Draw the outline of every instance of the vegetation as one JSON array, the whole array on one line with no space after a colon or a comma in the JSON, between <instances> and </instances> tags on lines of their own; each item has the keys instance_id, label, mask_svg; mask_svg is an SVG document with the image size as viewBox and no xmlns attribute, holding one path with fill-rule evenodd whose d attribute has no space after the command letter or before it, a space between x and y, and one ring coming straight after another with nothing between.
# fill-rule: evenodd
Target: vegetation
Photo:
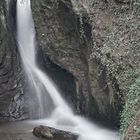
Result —
<instances>
[{"instance_id":1,"label":"vegetation","mask_svg":"<svg viewBox=\"0 0 140 140\"><path fill-rule=\"evenodd\" d=\"M120 129L123 134L125 134L126 130L127 132L128 127L131 123L135 117L136 115L140 113L138 106L140 103L140 77L138 77L134 83L134 84L131 85L129 89L128 95L127 96L127 100L126 100L124 108L121 115L121 129ZM136 129L135 133L139 133L140 129L140 128L134 128Z\"/></svg>"},{"instance_id":2,"label":"vegetation","mask_svg":"<svg viewBox=\"0 0 140 140\"><path fill-rule=\"evenodd\" d=\"M137 16L140 16L140 0L134 0L134 5L133 3L134 9L134 11Z\"/></svg>"},{"instance_id":3,"label":"vegetation","mask_svg":"<svg viewBox=\"0 0 140 140\"><path fill-rule=\"evenodd\" d=\"M125 103L125 104L121 113L120 112L121 119L120 123L121 123L120 131L123 135L123 139L125 137L126 140L133 140L140 139L140 128L139 119L138 119L140 115L140 0L133 0L135 1L131 1L130 5L128 7L124 5L122 6L118 6L120 5L115 6L113 5L109 7L108 12L109 12L114 16L115 20L112 25L106 27L100 23L100 27L103 32L106 36L103 38L102 47L100 47L95 43L93 46L93 52L92 50L91 58L95 58L100 59L102 63L106 66L108 73L109 76L110 74L116 78L122 91L122 93L118 93L122 99ZM95 4L91 6L94 6L90 8L90 12L94 12L98 3ZM93 20L95 24L95 19L91 16L91 20ZM132 132L131 136L130 136L129 132ZM132 130L128 129L131 128Z\"/></svg>"}]
</instances>

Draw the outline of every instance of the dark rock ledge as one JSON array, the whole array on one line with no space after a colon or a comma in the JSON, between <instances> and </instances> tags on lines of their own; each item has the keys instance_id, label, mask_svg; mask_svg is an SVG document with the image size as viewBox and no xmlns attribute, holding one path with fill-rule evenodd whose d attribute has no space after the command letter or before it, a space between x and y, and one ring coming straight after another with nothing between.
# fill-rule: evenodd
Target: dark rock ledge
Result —
<instances>
[{"instance_id":1,"label":"dark rock ledge","mask_svg":"<svg viewBox=\"0 0 140 140\"><path fill-rule=\"evenodd\" d=\"M37 137L44 138L48 140L76 140L78 139L78 135L74 134L73 133L61 130L60 130L46 126L37 126L39 127L35 127L33 131L33 134Z\"/></svg>"}]
</instances>

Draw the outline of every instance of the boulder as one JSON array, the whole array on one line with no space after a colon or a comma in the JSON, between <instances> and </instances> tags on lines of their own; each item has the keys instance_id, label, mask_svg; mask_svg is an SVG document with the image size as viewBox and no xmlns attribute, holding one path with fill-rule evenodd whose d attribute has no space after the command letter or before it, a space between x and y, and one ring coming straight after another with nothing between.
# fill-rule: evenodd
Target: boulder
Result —
<instances>
[{"instance_id":1,"label":"boulder","mask_svg":"<svg viewBox=\"0 0 140 140\"><path fill-rule=\"evenodd\" d=\"M51 127L45 126L37 126L39 127L35 127L33 131L33 133L36 137L45 138L48 140L76 140L78 139L78 135L74 134L70 132L65 131L56 129Z\"/></svg>"}]
</instances>

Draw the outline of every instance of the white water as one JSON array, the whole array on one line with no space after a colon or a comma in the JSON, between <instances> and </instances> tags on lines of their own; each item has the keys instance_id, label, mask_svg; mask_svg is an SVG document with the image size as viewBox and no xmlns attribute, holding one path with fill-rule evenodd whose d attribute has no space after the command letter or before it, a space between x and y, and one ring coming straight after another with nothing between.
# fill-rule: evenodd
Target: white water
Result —
<instances>
[{"instance_id":1,"label":"white water","mask_svg":"<svg viewBox=\"0 0 140 140\"><path fill-rule=\"evenodd\" d=\"M85 120L85 119L75 115L62 97L53 83L45 73L40 70L36 63L35 57L36 55L36 49L34 24L33 23L30 4L30 0L17 0L17 42L18 40L20 54L23 62L23 65L27 75L32 87L33 87L35 92L38 99L38 102L39 114L41 118L46 114L47 108L52 108L50 112L48 112L52 114L48 118L36 121L31 121L28 123L37 123L51 126L56 128L70 131L79 134L79 140L118 140L118 138L117 133L98 126L92 123ZM47 100L43 99L47 97L52 100L51 101L51 107L50 104Z\"/></svg>"}]
</instances>

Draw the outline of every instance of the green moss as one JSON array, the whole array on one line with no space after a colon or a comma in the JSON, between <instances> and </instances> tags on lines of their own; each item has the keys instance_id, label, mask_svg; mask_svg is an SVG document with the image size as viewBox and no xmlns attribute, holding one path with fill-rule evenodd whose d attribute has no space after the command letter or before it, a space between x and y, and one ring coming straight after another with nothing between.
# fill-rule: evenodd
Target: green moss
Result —
<instances>
[{"instance_id":1,"label":"green moss","mask_svg":"<svg viewBox=\"0 0 140 140\"><path fill-rule=\"evenodd\" d=\"M135 15L140 16L140 0L134 0L134 5L133 3L134 9L134 11Z\"/></svg>"},{"instance_id":2,"label":"green moss","mask_svg":"<svg viewBox=\"0 0 140 140\"><path fill-rule=\"evenodd\" d=\"M135 133L140 135L140 128L135 128Z\"/></svg>"},{"instance_id":3,"label":"green moss","mask_svg":"<svg viewBox=\"0 0 140 140\"><path fill-rule=\"evenodd\" d=\"M125 133L125 132L130 124L131 122L134 118L137 113L137 109L138 109L137 107L139 103L140 105L140 76L139 76L134 83L130 86L129 91L127 98L127 100L125 104L124 108L121 115L121 127L120 131L124 133Z\"/></svg>"}]
</instances>

